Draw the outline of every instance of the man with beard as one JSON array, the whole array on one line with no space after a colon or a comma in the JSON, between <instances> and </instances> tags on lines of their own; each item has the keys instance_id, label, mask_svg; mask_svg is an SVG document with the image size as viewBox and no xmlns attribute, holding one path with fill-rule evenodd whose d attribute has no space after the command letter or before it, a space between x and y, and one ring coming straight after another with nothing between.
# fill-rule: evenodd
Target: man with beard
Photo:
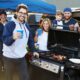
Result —
<instances>
[{"instance_id":1,"label":"man with beard","mask_svg":"<svg viewBox=\"0 0 80 80\"><path fill-rule=\"evenodd\" d=\"M28 77L28 72L27 63L25 57L25 56L28 51L26 48L27 46L28 44L28 46L31 50L33 52L34 56L39 54L33 51L35 51L34 46L34 41L31 34L30 29L30 28L27 22L25 22L25 19L28 13L28 7L26 5L22 4L20 4L16 9L16 13L17 17L16 19L7 23L4 28L3 35L3 57L5 72L5 79L8 80L13 80L14 78L14 72L17 72L19 77L19 80L29 80Z\"/></svg>"},{"instance_id":2,"label":"man with beard","mask_svg":"<svg viewBox=\"0 0 80 80\"><path fill-rule=\"evenodd\" d=\"M64 21L63 22L64 28L62 29L66 29L72 31L77 31L77 30L79 26L78 22L73 18L72 17L72 12L71 8L65 8L63 12L64 16Z\"/></svg>"}]
</instances>

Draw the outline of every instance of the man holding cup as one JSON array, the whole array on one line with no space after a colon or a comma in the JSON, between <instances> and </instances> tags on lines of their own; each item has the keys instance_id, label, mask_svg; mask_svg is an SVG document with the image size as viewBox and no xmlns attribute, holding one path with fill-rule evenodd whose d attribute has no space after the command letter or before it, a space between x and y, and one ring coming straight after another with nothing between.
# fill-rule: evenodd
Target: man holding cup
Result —
<instances>
[{"instance_id":1,"label":"man holding cup","mask_svg":"<svg viewBox=\"0 0 80 80\"><path fill-rule=\"evenodd\" d=\"M35 52L34 51L35 51L34 47L34 43L30 30L29 25L28 25L26 21L25 23L25 19L28 13L28 7L26 5L22 4L20 4L16 9L16 11L17 19L16 19L13 21L8 22L5 26L3 33L3 44L4 42L3 47L3 58L4 62L5 74L6 80L13 80L13 71L14 73L13 69L14 70L13 68L16 68L17 71L19 76L19 80L28 80L28 73L27 66L25 58L25 56L28 51L26 48L27 46L28 45L32 52L34 52L34 53L33 54L38 56L36 57L39 57L38 53Z\"/></svg>"}]
</instances>

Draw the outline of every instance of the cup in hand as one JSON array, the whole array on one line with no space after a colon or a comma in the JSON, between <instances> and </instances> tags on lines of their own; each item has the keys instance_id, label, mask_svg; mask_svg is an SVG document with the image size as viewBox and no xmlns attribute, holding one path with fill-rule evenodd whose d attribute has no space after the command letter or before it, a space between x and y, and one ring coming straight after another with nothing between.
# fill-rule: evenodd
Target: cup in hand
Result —
<instances>
[{"instance_id":1,"label":"cup in hand","mask_svg":"<svg viewBox=\"0 0 80 80\"><path fill-rule=\"evenodd\" d=\"M20 29L16 31L20 33L20 38L23 38L23 31L24 30Z\"/></svg>"}]
</instances>

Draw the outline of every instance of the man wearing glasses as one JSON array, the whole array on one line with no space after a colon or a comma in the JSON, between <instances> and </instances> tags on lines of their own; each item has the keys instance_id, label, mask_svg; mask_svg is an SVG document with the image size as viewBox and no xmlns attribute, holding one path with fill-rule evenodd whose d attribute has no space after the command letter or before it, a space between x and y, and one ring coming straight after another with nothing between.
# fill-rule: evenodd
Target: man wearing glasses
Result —
<instances>
[{"instance_id":1,"label":"man wearing glasses","mask_svg":"<svg viewBox=\"0 0 80 80\"><path fill-rule=\"evenodd\" d=\"M16 12L17 18L13 21L11 21L6 24L3 32L3 44L4 42L3 47L3 56L4 64L5 72L5 76L6 80L13 80L13 73L15 69L17 73L18 71L19 79L20 80L28 80L28 73L27 66L25 58L26 53L28 52L26 48L27 46L28 44L28 46L32 51L33 53L34 52L34 54L35 55L40 56L35 52L34 51L34 46L34 42L30 32L30 29L28 25L25 21L25 19L28 13L28 7L26 5L22 4L20 4L16 9L17 14Z\"/></svg>"}]
</instances>

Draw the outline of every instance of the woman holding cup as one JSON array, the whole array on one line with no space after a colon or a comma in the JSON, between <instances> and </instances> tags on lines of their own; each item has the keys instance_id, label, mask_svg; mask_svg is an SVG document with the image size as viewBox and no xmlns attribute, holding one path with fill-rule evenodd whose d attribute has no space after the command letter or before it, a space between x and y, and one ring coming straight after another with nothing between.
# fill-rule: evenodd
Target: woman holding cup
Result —
<instances>
[{"instance_id":1,"label":"woman holding cup","mask_svg":"<svg viewBox=\"0 0 80 80\"><path fill-rule=\"evenodd\" d=\"M46 18L44 19L43 19L40 25L41 28L37 29L37 31L36 31L34 39L35 43L35 47L39 50L44 51L48 51L47 47L48 33L49 30L51 26L51 22L50 19Z\"/></svg>"}]
</instances>

